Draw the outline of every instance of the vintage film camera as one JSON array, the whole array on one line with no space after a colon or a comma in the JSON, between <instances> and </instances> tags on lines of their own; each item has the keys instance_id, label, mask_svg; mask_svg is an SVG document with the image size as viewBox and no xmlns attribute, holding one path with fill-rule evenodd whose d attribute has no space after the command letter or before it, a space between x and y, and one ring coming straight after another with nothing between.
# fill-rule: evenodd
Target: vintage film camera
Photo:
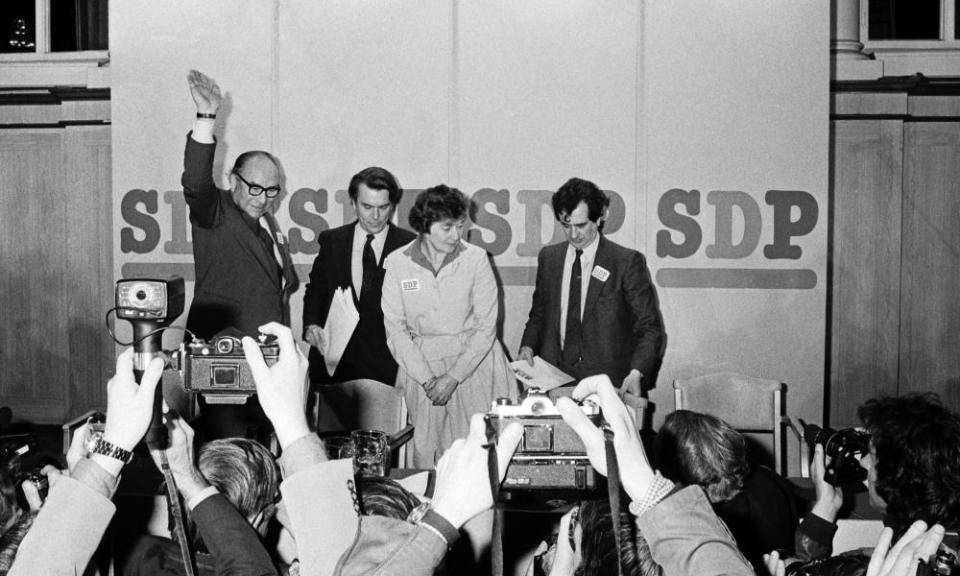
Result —
<instances>
[{"instance_id":1,"label":"vintage film camera","mask_svg":"<svg viewBox=\"0 0 960 576\"><path fill-rule=\"evenodd\" d=\"M870 434L864 431L850 428L837 431L829 428L824 428L799 420L804 429L804 438L812 450L816 444L823 444L824 452L829 461L825 469L824 479L832 485L837 486L859 483L866 479L866 470L859 465L859 458L869 453Z\"/></svg>"},{"instance_id":2,"label":"vintage film camera","mask_svg":"<svg viewBox=\"0 0 960 576\"><path fill-rule=\"evenodd\" d=\"M490 412L485 417L489 437L497 437L511 422L519 422L523 427L523 435L519 446L508 466L501 489L506 491L573 490L593 490L597 483L596 474L587 457L584 445L577 434L562 419L556 407L550 398L536 389L531 389L521 403L515 404L505 398L500 398L495 401ZM598 427L602 421L599 407L591 403L583 403L580 408Z\"/></svg>"},{"instance_id":3,"label":"vintage film camera","mask_svg":"<svg viewBox=\"0 0 960 576\"><path fill-rule=\"evenodd\" d=\"M171 367L180 374L183 390L193 394L202 394L209 404L233 404L244 403L248 397L256 393L256 387L248 364L245 359L240 339L232 336L218 336L208 343L202 340L196 340L188 344L182 344L180 349L171 353ZM279 354L279 348L274 339L261 335L258 343L266 364L271 365L277 361Z\"/></svg>"},{"instance_id":4,"label":"vintage film camera","mask_svg":"<svg viewBox=\"0 0 960 576\"><path fill-rule=\"evenodd\" d=\"M198 339L182 344L178 350L162 352L162 331L183 312L185 300L185 287L182 277L174 277L167 279L136 278L119 280L116 286L116 317L130 321L134 329L135 368L143 370L154 356L164 353L168 369L164 375L165 382L173 380L188 393L201 394L210 404L241 404L256 392L249 366L245 360L240 338L232 336L219 336L208 342ZM261 335L260 349L268 366L275 363L280 352L276 343Z\"/></svg>"}]
</instances>

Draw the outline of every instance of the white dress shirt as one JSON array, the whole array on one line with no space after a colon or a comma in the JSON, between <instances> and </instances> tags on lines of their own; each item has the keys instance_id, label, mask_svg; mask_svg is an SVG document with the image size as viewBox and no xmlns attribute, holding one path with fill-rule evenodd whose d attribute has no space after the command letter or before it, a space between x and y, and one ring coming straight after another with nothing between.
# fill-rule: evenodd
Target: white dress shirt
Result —
<instances>
[{"instance_id":1,"label":"white dress shirt","mask_svg":"<svg viewBox=\"0 0 960 576\"><path fill-rule=\"evenodd\" d=\"M368 232L358 223L355 227L355 231L352 243L351 262L351 277L356 295L359 297L361 291L363 276L363 252L367 237ZM389 226L384 227L381 231L375 234L372 242L372 246L377 264L381 263L381 258Z\"/></svg>"}]
</instances>

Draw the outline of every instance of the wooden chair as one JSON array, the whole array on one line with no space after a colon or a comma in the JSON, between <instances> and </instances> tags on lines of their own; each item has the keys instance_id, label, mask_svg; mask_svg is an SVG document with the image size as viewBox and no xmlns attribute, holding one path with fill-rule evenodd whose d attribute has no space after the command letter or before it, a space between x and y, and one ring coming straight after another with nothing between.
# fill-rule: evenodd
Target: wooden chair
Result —
<instances>
[{"instance_id":1,"label":"wooden chair","mask_svg":"<svg viewBox=\"0 0 960 576\"><path fill-rule=\"evenodd\" d=\"M315 394L314 403L314 419L317 431L321 436L326 434L363 429L381 430L388 434L391 452L399 455L399 463L404 461L404 445L412 438L414 429L412 425L407 425L407 412L403 394L396 388L371 379L359 379L350 381L322 385Z\"/></svg>"},{"instance_id":2,"label":"wooden chair","mask_svg":"<svg viewBox=\"0 0 960 576\"><path fill-rule=\"evenodd\" d=\"M768 434L772 436L775 471L783 476L787 476L786 463L783 455L784 443L782 431L785 426L795 434L799 441L802 477L809 477L809 465L808 450L800 432L789 417L783 414L782 398L784 387L779 381L727 372L704 375L688 379L678 379L674 380L675 408L694 411L712 415L722 419L734 428L750 436Z\"/></svg>"}]
</instances>

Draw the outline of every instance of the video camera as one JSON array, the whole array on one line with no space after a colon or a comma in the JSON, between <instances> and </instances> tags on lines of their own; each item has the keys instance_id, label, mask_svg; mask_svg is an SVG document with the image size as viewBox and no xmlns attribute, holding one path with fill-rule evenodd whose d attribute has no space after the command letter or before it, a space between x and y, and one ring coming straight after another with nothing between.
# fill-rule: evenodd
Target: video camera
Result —
<instances>
[{"instance_id":1,"label":"video camera","mask_svg":"<svg viewBox=\"0 0 960 576\"><path fill-rule=\"evenodd\" d=\"M116 317L130 321L134 328L135 356L135 369L144 370L152 358L163 353L166 366L165 380L171 375L187 393L202 394L210 404L242 404L257 391L239 338L232 336L217 336L209 342L196 338L172 351L162 351L161 332L183 312L185 300L185 287L182 277L168 279L135 278L118 281L116 287ZM267 366L274 364L279 356L279 348L274 339L261 335L259 345Z\"/></svg>"},{"instance_id":2,"label":"video camera","mask_svg":"<svg viewBox=\"0 0 960 576\"><path fill-rule=\"evenodd\" d=\"M511 422L519 422L523 427L522 439L508 466L502 486L503 491L574 490L588 491L595 489L597 482L596 473L588 460L585 448L580 438L562 419L558 410L550 398L537 389L530 389L521 403L516 404L505 398L499 398L494 402L491 410L485 417L488 437L494 440ZM599 407L587 401L579 406L593 423L600 426L602 419Z\"/></svg>"},{"instance_id":3,"label":"video camera","mask_svg":"<svg viewBox=\"0 0 960 576\"><path fill-rule=\"evenodd\" d=\"M828 428L824 428L799 420L804 429L804 438L812 450L817 443L823 445L825 455L830 461L826 464L824 477L825 481L835 486L847 485L861 482L866 479L867 471L859 464L859 458L869 453L870 434L864 431L851 428L843 429L838 431Z\"/></svg>"}]
</instances>

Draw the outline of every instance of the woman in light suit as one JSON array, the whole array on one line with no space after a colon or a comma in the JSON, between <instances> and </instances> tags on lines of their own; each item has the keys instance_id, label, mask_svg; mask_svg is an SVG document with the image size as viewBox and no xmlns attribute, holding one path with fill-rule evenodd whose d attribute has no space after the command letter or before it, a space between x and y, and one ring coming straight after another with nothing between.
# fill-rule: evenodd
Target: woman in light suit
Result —
<instances>
[{"instance_id":1,"label":"woman in light suit","mask_svg":"<svg viewBox=\"0 0 960 576\"><path fill-rule=\"evenodd\" d=\"M388 347L399 365L396 385L404 394L415 431L408 463L419 468L431 468L454 439L468 435L470 417L473 413L489 411L493 400L499 397L516 398L517 386L496 333L498 306L498 291L493 272L485 251L463 241L462 234L467 215L468 199L459 191L443 184L420 192L409 215L409 223L418 236L413 242L389 255L384 264L385 272L382 301Z\"/></svg>"}]
</instances>

